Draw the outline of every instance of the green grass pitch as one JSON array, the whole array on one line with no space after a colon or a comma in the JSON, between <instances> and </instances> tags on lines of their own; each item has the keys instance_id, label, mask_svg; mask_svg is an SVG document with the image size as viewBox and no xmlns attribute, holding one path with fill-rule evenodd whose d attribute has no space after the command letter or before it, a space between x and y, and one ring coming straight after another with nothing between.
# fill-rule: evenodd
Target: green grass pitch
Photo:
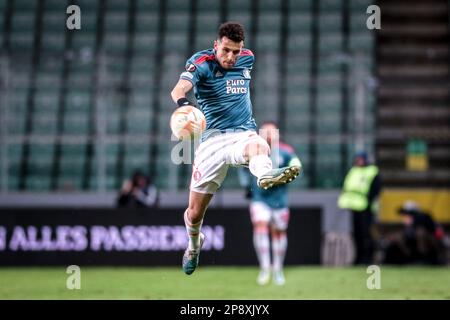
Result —
<instances>
[{"instance_id":1,"label":"green grass pitch","mask_svg":"<svg viewBox=\"0 0 450 320\"><path fill-rule=\"evenodd\" d=\"M316 266L294 266L285 268L286 285L280 288L272 284L262 287L256 285L257 267L222 267L200 266L193 275L187 276L182 273L181 268L173 267L139 267L134 268L124 267L81 267L81 289L69 290L66 286L68 275L65 267L50 267L32 268L26 267L10 268L0 267L0 299L164 299L201 300L216 299L220 300L233 299L288 299L292 300L313 299L450 299L450 267L403 267L381 266L381 288L369 290L366 284L369 275L364 267L333 268Z\"/></svg>"}]
</instances>

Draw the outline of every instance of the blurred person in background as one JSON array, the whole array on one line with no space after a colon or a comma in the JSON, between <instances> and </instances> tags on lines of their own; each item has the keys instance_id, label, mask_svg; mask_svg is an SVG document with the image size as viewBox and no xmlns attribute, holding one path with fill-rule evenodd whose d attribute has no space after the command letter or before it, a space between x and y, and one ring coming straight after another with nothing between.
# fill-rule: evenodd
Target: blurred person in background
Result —
<instances>
[{"instance_id":1,"label":"blurred person in background","mask_svg":"<svg viewBox=\"0 0 450 320\"><path fill-rule=\"evenodd\" d=\"M124 181L117 200L117 207L156 207L158 202L158 192L157 188L153 184L150 178L148 177L139 170L136 170L131 178Z\"/></svg>"},{"instance_id":2,"label":"blurred person in background","mask_svg":"<svg viewBox=\"0 0 450 320\"><path fill-rule=\"evenodd\" d=\"M240 174L241 184L247 188L246 197L251 200L250 205L250 213L253 226L253 242L259 263L260 271L256 281L260 285L264 285L268 284L272 276L274 285L285 285L285 279L283 271L284 260L288 244L287 231L290 214L288 204L288 185L280 185L266 190L258 187L256 178L251 175L247 169L241 169ZM302 166L292 147L279 141L279 131L275 123L271 122L264 122L260 129L260 135L265 138L272 151L274 167L295 166ZM272 248L272 264L271 261L270 248Z\"/></svg>"},{"instance_id":3,"label":"blurred person in background","mask_svg":"<svg viewBox=\"0 0 450 320\"><path fill-rule=\"evenodd\" d=\"M365 264L370 264L373 262L374 250L374 240L372 235L375 216L377 209L377 202L381 187L379 175L379 170L376 165L369 163L367 153L363 152L358 152L354 158L354 164L347 174L345 178L342 191L338 199L338 208L350 211L352 215L353 231L353 237L356 249L354 265Z\"/></svg>"},{"instance_id":4,"label":"blurred person in background","mask_svg":"<svg viewBox=\"0 0 450 320\"><path fill-rule=\"evenodd\" d=\"M448 240L445 236L442 226L435 222L429 213L423 212L414 201L409 200L404 203L402 207L398 209L398 213L402 218L403 230L399 233L388 236L387 243L385 249L384 263L401 264L411 263L424 264L446 264L446 247L448 247Z\"/></svg>"}]
</instances>

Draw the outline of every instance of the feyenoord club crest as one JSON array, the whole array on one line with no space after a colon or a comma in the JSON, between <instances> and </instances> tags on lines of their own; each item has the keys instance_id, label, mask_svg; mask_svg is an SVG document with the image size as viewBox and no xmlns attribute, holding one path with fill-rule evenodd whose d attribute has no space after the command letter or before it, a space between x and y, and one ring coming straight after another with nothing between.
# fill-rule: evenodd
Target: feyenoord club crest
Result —
<instances>
[{"instance_id":1,"label":"feyenoord club crest","mask_svg":"<svg viewBox=\"0 0 450 320\"><path fill-rule=\"evenodd\" d=\"M190 64L186 66L186 71L191 72L195 71L196 69L195 65L194 64Z\"/></svg>"}]
</instances>

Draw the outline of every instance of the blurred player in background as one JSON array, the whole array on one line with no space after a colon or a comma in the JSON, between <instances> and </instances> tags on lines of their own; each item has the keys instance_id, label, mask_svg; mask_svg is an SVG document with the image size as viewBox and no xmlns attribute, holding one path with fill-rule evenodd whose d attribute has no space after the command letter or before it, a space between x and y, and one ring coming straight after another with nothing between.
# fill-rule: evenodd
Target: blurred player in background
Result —
<instances>
[{"instance_id":1,"label":"blurred player in background","mask_svg":"<svg viewBox=\"0 0 450 320\"><path fill-rule=\"evenodd\" d=\"M241 184L247 187L247 198L251 198L250 209L251 219L253 226L253 240L254 246L258 259L260 268L260 272L257 278L257 283L261 285L265 285L269 283L272 271L273 281L276 285L284 285L285 279L283 272L283 265L288 243L287 236L287 230L290 212L288 206L288 190L287 185L280 185L267 190L262 189L257 187L257 180L248 174L248 170L240 170ZM266 140L276 158L272 157L274 167L297 166L301 166L300 160L296 155L293 148L285 143L279 142L279 131L275 123L271 122L265 122L261 127L260 133ZM272 249L272 263L271 265L270 246ZM269 235L269 227L271 232L271 238Z\"/></svg>"},{"instance_id":2,"label":"blurred player in background","mask_svg":"<svg viewBox=\"0 0 450 320\"><path fill-rule=\"evenodd\" d=\"M195 155L190 188L189 204L184 214L184 218L189 238L189 243L184 255L182 264L184 272L189 275L193 273L199 262L199 255L204 239L201 229L205 212L212 197L224 181L229 166L248 166L251 173L258 178L257 182L259 187L267 188L292 181L299 174L300 166L294 166L272 169L272 162L269 156L270 149L266 141L256 133L257 126L252 115L252 106L250 98L250 74L254 61L254 54L249 50L244 48L244 28L240 23L228 22L221 25L213 48L198 52L188 59L185 68L171 94L173 100L179 107L195 105L186 98L187 93L194 88L196 98L206 119L207 126Z\"/></svg>"}]
</instances>

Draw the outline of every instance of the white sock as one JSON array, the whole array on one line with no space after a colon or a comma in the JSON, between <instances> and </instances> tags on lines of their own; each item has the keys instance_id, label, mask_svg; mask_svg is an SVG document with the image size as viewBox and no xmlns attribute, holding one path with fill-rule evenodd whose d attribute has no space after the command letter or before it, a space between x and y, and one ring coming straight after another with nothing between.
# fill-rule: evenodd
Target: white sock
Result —
<instances>
[{"instance_id":1,"label":"white sock","mask_svg":"<svg viewBox=\"0 0 450 320\"><path fill-rule=\"evenodd\" d=\"M249 169L251 173L255 176L259 178L261 176L272 169L272 162L269 156L265 155L255 155L250 159L249 164Z\"/></svg>"},{"instance_id":2,"label":"white sock","mask_svg":"<svg viewBox=\"0 0 450 320\"><path fill-rule=\"evenodd\" d=\"M187 209L184 214L184 219L187 232L189 238L189 242L188 246L189 250L198 250L200 246L200 236L199 238L201 227L202 227L203 219L195 224L192 223L189 219L187 215Z\"/></svg>"},{"instance_id":3,"label":"white sock","mask_svg":"<svg viewBox=\"0 0 450 320\"><path fill-rule=\"evenodd\" d=\"M269 270L270 266L270 248L269 237L268 233L254 232L253 240L255 249L261 269L264 270Z\"/></svg>"},{"instance_id":4,"label":"white sock","mask_svg":"<svg viewBox=\"0 0 450 320\"><path fill-rule=\"evenodd\" d=\"M273 265L273 270L276 271L281 271L283 267L285 255L287 247L287 236L288 235L284 234L279 237L280 238L272 239L272 243Z\"/></svg>"}]
</instances>

